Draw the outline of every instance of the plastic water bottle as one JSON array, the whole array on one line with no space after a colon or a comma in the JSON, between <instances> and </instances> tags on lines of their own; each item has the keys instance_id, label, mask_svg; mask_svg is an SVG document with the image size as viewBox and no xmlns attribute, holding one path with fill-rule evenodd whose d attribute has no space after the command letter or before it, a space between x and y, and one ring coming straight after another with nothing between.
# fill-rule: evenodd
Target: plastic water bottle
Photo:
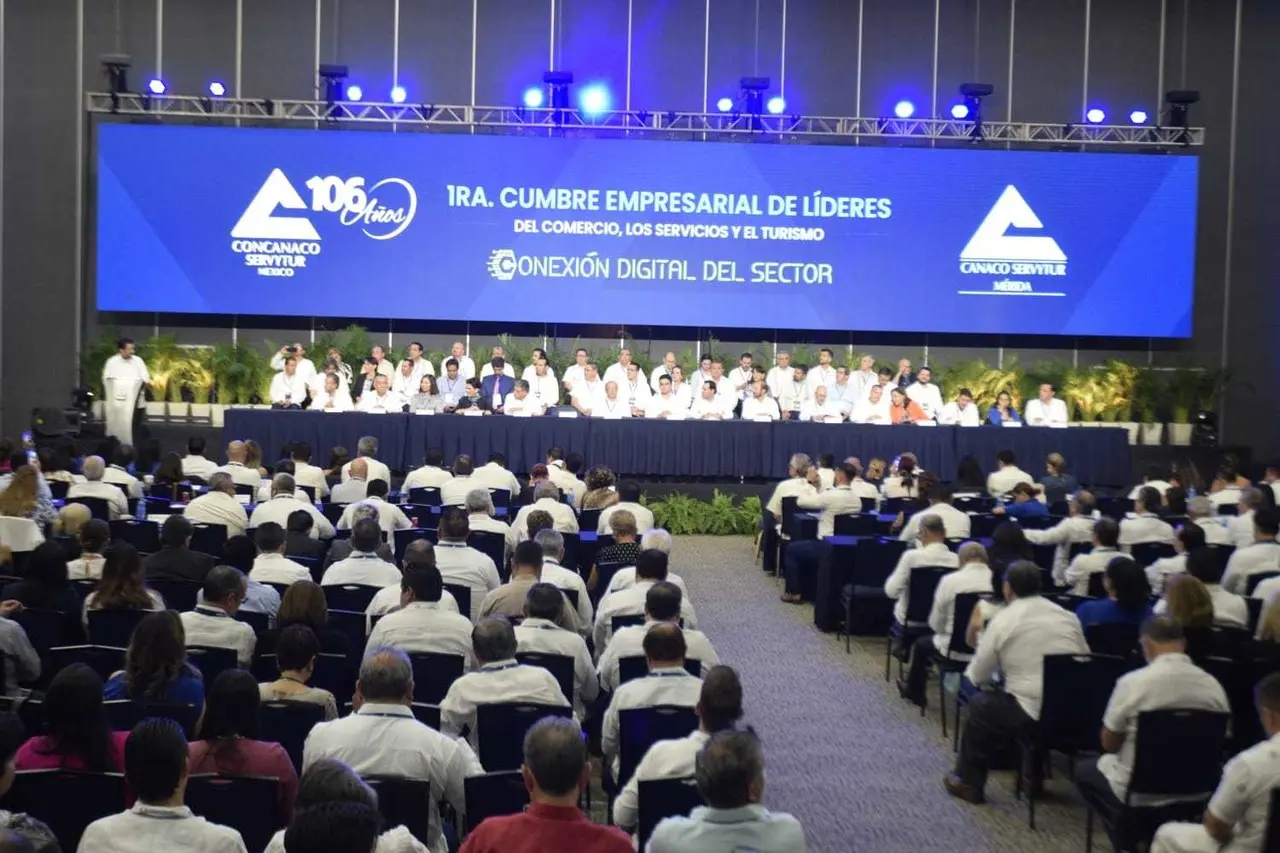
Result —
<instances>
[{"instance_id":1,"label":"plastic water bottle","mask_svg":"<svg viewBox=\"0 0 1280 853\"><path fill-rule=\"evenodd\" d=\"M1197 491L1194 486L1190 486L1187 492L1188 498L1193 498L1197 497Z\"/></svg>"}]
</instances>

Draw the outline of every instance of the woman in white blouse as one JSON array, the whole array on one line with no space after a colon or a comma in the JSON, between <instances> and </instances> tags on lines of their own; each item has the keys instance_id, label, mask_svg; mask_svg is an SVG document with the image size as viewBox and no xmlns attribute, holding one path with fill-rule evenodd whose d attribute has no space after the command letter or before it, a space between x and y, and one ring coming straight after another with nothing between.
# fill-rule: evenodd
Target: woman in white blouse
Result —
<instances>
[{"instance_id":1,"label":"woman in white blouse","mask_svg":"<svg viewBox=\"0 0 1280 853\"><path fill-rule=\"evenodd\" d=\"M105 559L103 552L111 538L109 525L104 521L94 518L81 529L78 539L82 549L81 557L67 563L68 575L70 580L98 579L102 576Z\"/></svg>"}]
</instances>

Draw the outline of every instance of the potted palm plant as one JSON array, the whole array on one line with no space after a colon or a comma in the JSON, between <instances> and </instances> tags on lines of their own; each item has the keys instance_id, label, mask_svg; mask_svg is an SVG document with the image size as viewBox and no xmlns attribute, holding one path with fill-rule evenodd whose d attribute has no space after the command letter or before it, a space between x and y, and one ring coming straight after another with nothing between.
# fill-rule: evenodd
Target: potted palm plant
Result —
<instances>
[{"instance_id":1,"label":"potted palm plant","mask_svg":"<svg viewBox=\"0 0 1280 853\"><path fill-rule=\"evenodd\" d=\"M1213 408L1218 395L1230 380L1230 371L1218 370L1205 370L1185 366L1172 370L1168 383L1168 407L1170 419L1168 426L1171 445L1190 445L1192 430L1192 417L1198 410Z\"/></svg>"},{"instance_id":2,"label":"potted palm plant","mask_svg":"<svg viewBox=\"0 0 1280 853\"><path fill-rule=\"evenodd\" d=\"M95 418L101 420L104 416L104 393L102 374L107 360L117 352L116 343L120 335L117 329L107 329L101 331L97 337L86 342L81 351L80 361L81 379L82 384L91 390L95 397L93 408Z\"/></svg>"},{"instance_id":3,"label":"potted palm plant","mask_svg":"<svg viewBox=\"0 0 1280 853\"><path fill-rule=\"evenodd\" d=\"M1138 369L1127 362L1113 358L1106 363L1102 377L1102 388L1105 400L1101 415L1102 423L1127 430L1130 445L1136 444L1138 439L1138 425L1133 419L1133 395L1137 379Z\"/></svg>"},{"instance_id":4,"label":"potted palm plant","mask_svg":"<svg viewBox=\"0 0 1280 853\"><path fill-rule=\"evenodd\" d=\"M146 403L147 417L162 419L168 417L168 412L171 378L186 355L174 335L154 335L138 346L138 353L146 363L151 379L149 384L152 399ZM172 392L176 398L180 398L180 384L174 381Z\"/></svg>"},{"instance_id":5,"label":"potted palm plant","mask_svg":"<svg viewBox=\"0 0 1280 853\"><path fill-rule=\"evenodd\" d=\"M1166 383L1158 372L1149 367L1138 370L1135 375L1132 397L1132 412L1138 423L1138 432L1141 445L1158 445L1161 441L1163 423L1158 420L1158 413L1164 402L1166 394Z\"/></svg>"}]
</instances>

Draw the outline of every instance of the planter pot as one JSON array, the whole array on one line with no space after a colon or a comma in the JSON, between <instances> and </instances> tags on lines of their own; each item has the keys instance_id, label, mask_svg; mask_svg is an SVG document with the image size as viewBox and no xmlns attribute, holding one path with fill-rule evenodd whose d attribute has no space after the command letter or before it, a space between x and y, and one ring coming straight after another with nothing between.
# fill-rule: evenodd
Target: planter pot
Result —
<instances>
[{"instance_id":1,"label":"planter pot","mask_svg":"<svg viewBox=\"0 0 1280 853\"><path fill-rule=\"evenodd\" d=\"M210 410L211 424L214 427L220 428L224 426L224 414L226 406L219 404L213 404L209 406Z\"/></svg>"},{"instance_id":2,"label":"planter pot","mask_svg":"<svg viewBox=\"0 0 1280 853\"><path fill-rule=\"evenodd\" d=\"M1138 443L1139 435L1139 424L1135 422L1117 422L1115 426L1123 428L1127 430L1129 438L1129 445L1135 445Z\"/></svg>"},{"instance_id":3,"label":"planter pot","mask_svg":"<svg viewBox=\"0 0 1280 853\"><path fill-rule=\"evenodd\" d=\"M211 415L211 404L202 404L194 403L190 405L190 417L194 419L203 420L209 419Z\"/></svg>"},{"instance_id":4,"label":"planter pot","mask_svg":"<svg viewBox=\"0 0 1280 853\"><path fill-rule=\"evenodd\" d=\"M271 408L270 404L252 404L246 407L252 409L264 410L268 410Z\"/></svg>"},{"instance_id":5,"label":"planter pot","mask_svg":"<svg viewBox=\"0 0 1280 853\"><path fill-rule=\"evenodd\" d=\"M168 404L164 402L158 402L150 401L145 404L147 417L154 419L166 419L168 412Z\"/></svg>"},{"instance_id":6,"label":"planter pot","mask_svg":"<svg viewBox=\"0 0 1280 853\"><path fill-rule=\"evenodd\" d=\"M1160 444L1163 432L1163 424L1159 423L1141 423L1140 428L1141 442L1143 445L1152 446Z\"/></svg>"},{"instance_id":7,"label":"planter pot","mask_svg":"<svg viewBox=\"0 0 1280 853\"><path fill-rule=\"evenodd\" d=\"M1102 426L1102 424L1098 422L1094 421L1088 422L1075 422L1070 425L1075 426L1093 428L1097 428Z\"/></svg>"},{"instance_id":8,"label":"planter pot","mask_svg":"<svg viewBox=\"0 0 1280 853\"><path fill-rule=\"evenodd\" d=\"M184 402L170 402L168 405L168 417L178 419L188 419L190 416L190 408L191 404Z\"/></svg>"},{"instance_id":9,"label":"planter pot","mask_svg":"<svg viewBox=\"0 0 1280 853\"><path fill-rule=\"evenodd\" d=\"M1166 424L1169 437L1169 443L1176 446L1189 446L1191 442L1193 424L1177 423Z\"/></svg>"}]
</instances>

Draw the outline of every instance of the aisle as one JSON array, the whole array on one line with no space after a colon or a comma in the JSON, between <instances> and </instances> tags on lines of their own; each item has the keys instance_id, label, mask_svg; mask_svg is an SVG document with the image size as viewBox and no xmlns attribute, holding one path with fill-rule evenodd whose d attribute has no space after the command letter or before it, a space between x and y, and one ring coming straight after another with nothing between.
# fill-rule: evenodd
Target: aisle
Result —
<instances>
[{"instance_id":1,"label":"aisle","mask_svg":"<svg viewBox=\"0 0 1280 853\"><path fill-rule=\"evenodd\" d=\"M678 537L671 566L686 580L700 623L724 662L737 669L743 682L746 720L762 737L767 765L766 805L793 813L802 821L813 853L846 853L850 851L921 853L994 850L1022 853L1034 846L1038 853L1075 853L1083 847L1084 810L1066 793L1038 810L1039 833L1026 828L1024 804L1014 802L1005 778L993 778L987 807L977 808L952 800L940 784L952 758L949 742L943 743L935 717L921 719L916 709L899 700L893 687L883 682L883 641L856 643L853 655L845 655L843 644L813 629L811 608L784 604L779 599L780 588L753 563L751 541L744 537ZM1109 849L1104 836L1094 838L1098 850ZM1057 780L1055 790L1067 791L1065 782Z\"/></svg>"}]
</instances>

